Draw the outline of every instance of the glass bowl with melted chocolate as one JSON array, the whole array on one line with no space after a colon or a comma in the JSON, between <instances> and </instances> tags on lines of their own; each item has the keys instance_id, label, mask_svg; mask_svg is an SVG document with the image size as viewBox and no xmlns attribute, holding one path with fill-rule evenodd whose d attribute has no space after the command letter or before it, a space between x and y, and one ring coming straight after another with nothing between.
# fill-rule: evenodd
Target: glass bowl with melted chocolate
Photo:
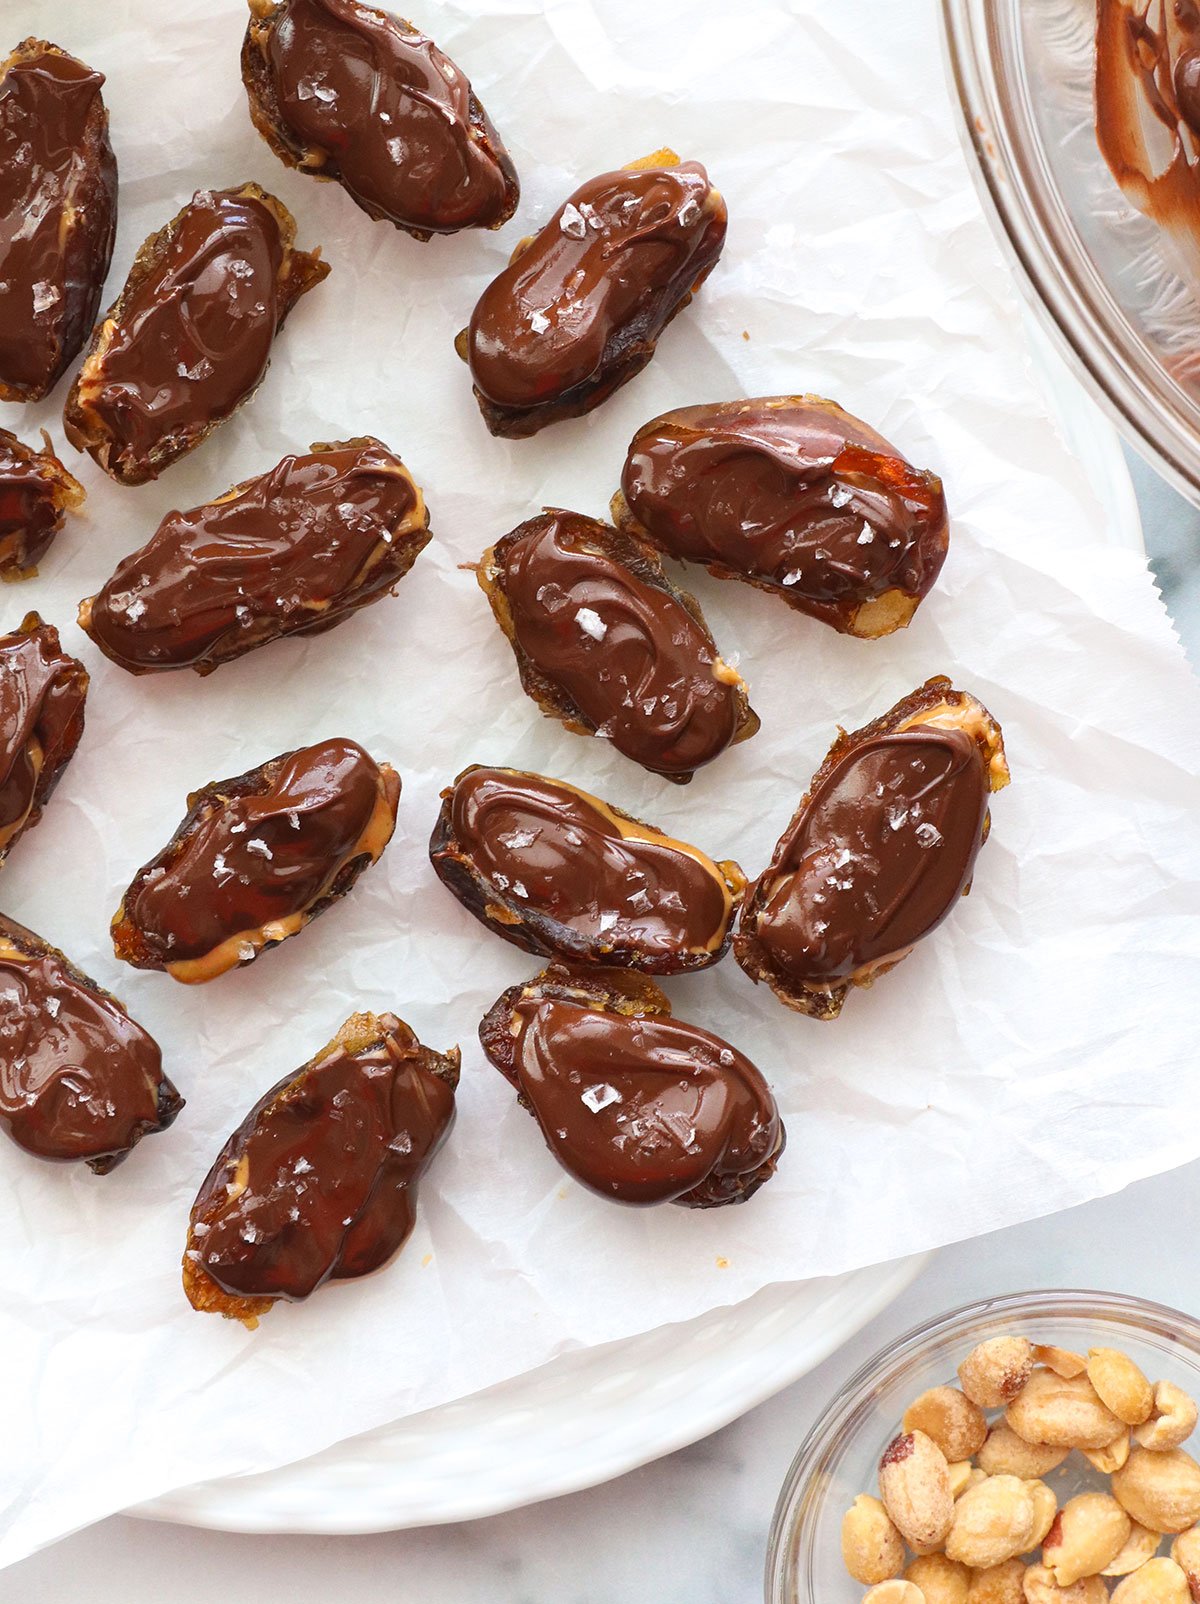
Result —
<instances>
[{"instance_id":1,"label":"glass bowl with melted chocolate","mask_svg":"<svg viewBox=\"0 0 1200 1604\"><path fill-rule=\"evenodd\" d=\"M987 211L1040 319L1129 442L1194 503L1200 506L1200 5L1196 0L941 0L951 87L959 102L961 134Z\"/></svg>"},{"instance_id":2,"label":"glass bowl with melted chocolate","mask_svg":"<svg viewBox=\"0 0 1200 1604\"><path fill-rule=\"evenodd\" d=\"M846 1573L841 1540L843 1516L860 1493L878 1497L878 1464L910 1404L928 1388L960 1384L956 1369L977 1345L995 1337L1014 1336L1084 1354L1091 1348L1112 1348L1129 1356L1151 1381L1164 1380L1194 1396L1200 1387L1200 1321L1172 1308L1131 1296L1088 1290L1040 1290L986 1299L945 1313L893 1340L849 1378L816 1421L794 1459L777 1502L770 1533L765 1578L765 1604L860 1604L868 1588ZM1042 1477L1061 1507L1082 1491L1108 1491L1109 1478L1094 1468L1074 1449ZM1025 1565L1037 1565L1040 1553L1037 1547L1020 1557ZM1198 1432L1181 1445L1196 1456ZM1004 1418L998 1410L986 1410L990 1424ZM1173 1540L1169 1534L1161 1546L1165 1554Z\"/></svg>"}]
</instances>

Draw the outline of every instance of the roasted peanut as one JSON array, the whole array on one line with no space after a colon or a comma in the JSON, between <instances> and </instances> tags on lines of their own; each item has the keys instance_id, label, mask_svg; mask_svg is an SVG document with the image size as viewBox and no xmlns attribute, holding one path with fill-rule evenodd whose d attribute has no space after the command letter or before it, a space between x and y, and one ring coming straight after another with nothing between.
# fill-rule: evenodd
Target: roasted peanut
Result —
<instances>
[{"instance_id":1,"label":"roasted peanut","mask_svg":"<svg viewBox=\"0 0 1200 1604\"><path fill-rule=\"evenodd\" d=\"M1200 1601L1200 1526L1193 1526L1176 1537L1170 1548L1170 1556L1181 1568L1186 1576L1193 1600Z\"/></svg>"},{"instance_id":2,"label":"roasted peanut","mask_svg":"<svg viewBox=\"0 0 1200 1604\"><path fill-rule=\"evenodd\" d=\"M1036 1344L1034 1348L1034 1358L1037 1363L1051 1370L1062 1378L1071 1379L1083 1373L1087 1366L1087 1360L1084 1355L1052 1344Z\"/></svg>"},{"instance_id":3,"label":"roasted peanut","mask_svg":"<svg viewBox=\"0 0 1200 1604\"><path fill-rule=\"evenodd\" d=\"M924 1432L919 1430L898 1435L887 1448L880 1463L879 1482L883 1506L910 1547L927 1551L941 1544L950 1528L956 1506L951 1494L949 1468L944 1454Z\"/></svg>"},{"instance_id":4,"label":"roasted peanut","mask_svg":"<svg viewBox=\"0 0 1200 1604\"><path fill-rule=\"evenodd\" d=\"M902 1424L904 1431L921 1430L935 1442L950 1462L967 1460L977 1453L987 1437L987 1423L981 1410L959 1390L947 1385L928 1390L915 1400L904 1413Z\"/></svg>"},{"instance_id":5,"label":"roasted peanut","mask_svg":"<svg viewBox=\"0 0 1200 1604\"><path fill-rule=\"evenodd\" d=\"M962 1495L953 1508L953 1520L945 1545L946 1556L977 1569L990 1568L1027 1551L1031 1544L1037 1518L1034 1501L1026 1483L1015 1477L997 1476L988 1478Z\"/></svg>"},{"instance_id":6,"label":"roasted peanut","mask_svg":"<svg viewBox=\"0 0 1200 1604\"><path fill-rule=\"evenodd\" d=\"M1155 1385L1153 1410L1149 1418L1134 1429L1133 1436L1137 1444L1145 1449L1158 1452L1178 1447L1190 1437L1197 1423L1197 1405L1189 1395L1170 1382L1160 1381Z\"/></svg>"},{"instance_id":7,"label":"roasted peanut","mask_svg":"<svg viewBox=\"0 0 1200 1604\"><path fill-rule=\"evenodd\" d=\"M1121 1434L1123 1423L1104 1406L1088 1377L1062 1378L1045 1368L1033 1372L1025 1386L1008 1406L1005 1418L1012 1430L1029 1442L1094 1449L1106 1446Z\"/></svg>"},{"instance_id":8,"label":"roasted peanut","mask_svg":"<svg viewBox=\"0 0 1200 1604\"><path fill-rule=\"evenodd\" d=\"M1126 1354L1112 1348L1091 1348L1088 1353L1087 1375L1101 1400L1109 1410L1127 1425L1136 1426L1146 1421L1152 1412L1154 1401L1153 1388L1143 1372Z\"/></svg>"},{"instance_id":9,"label":"roasted peanut","mask_svg":"<svg viewBox=\"0 0 1200 1604\"><path fill-rule=\"evenodd\" d=\"M1088 1492L1071 1499L1060 1512L1046 1537L1043 1550L1043 1561L1060 1587L1067 1587L1084 1577L1099 1574L1123 1548L1132 1530L1130 1518L1116 1499L1105 1493Z\"/></svg>"},{"instance_id":10,"label":"roasted peanut","mask_svg":"<svg viewBox=\"0 0 1200 1604\"><path fill-rule=\"evenodd\" d=\"M1058 1504L1056 1495L1048 1485L1039 1480L1025 1482L1034 1505L1035 1517L1034 1527L1028 1546L1023 1552L1027 1553L1042 1544L1053 1526L1058 1514Z\"/></svg>"},{"instance_id":11,"label":"roasted peanut","mask_svg":"<svg viewBox=\"0 0 1200 1604\"><path fill-rule=\"evenodd\" d=\"M1137 1569L1155 1555L1162 1536L1135 1522L1131 1522L1131 1534L1119 1552L1100 1573L1105 1576L1124 1576Z\"/></svg>"},{"instance_id":12,"label":"roasted peanut","mask_svg":"<svg viewBox=\"0 0 1200 1604\"><path fill-rule=\"evenodd\" d=\"M919 1588L927 1604L966 1604L970 1573L966 1566L948 1559L944 1554L935 1553L917 1557L904 1572L904 1578Z\"/></svg>"},{"instance_id":13,"label":"roasted peanut","mask_svg":"<svg viewBox=\"0 0 1200 1604\"><path fill-rule=\"evenodd\" d=\"M1125 1577L1117 1586L1111 1596L1115 1604L1192 1604L1188 1581L1182 1568L1173 1559L1161 1557L1151 1559L1137 1570Z\"/></svg>"},{"instance_id":14,"label":"roasted peanut","mask_svg":"<svg viewBox=\"0 0 1200 1604\"><path fill-rule=\"evenodd\" d=\"M970 1572L967 1598L967 1604L1024 1604L1023 1581L1026 1567L1020 1560L1015 1558L998 1565Z\"/></svg>"},{"instance_id":15,"label":"roasted peanut","mask_svg":"<svg viewBox=\"0 0 1200 1604\"><path fill-rule=\"evenodd\" d=\"M874 1586L864 1595L862 1604L925 1604L924 1596L918 1587L902 1579L892 1579Z\"/></svg>"},{"instance_id":16,"label":"roasted peanut","mask_svg":"<svg viewBox=\"0 0 1200 1604\"><path fill-rule=\"evenodd\" d=\"M1127 1429L1122 1435L1103 1448L1094 1450L1084 1449L1080 1450L1083 1455L1096 1470L1107 1476L1111 1476L1127 1462L1131 1448L1131 1434Z\"/></svg>"},{"instance_id":17,"label":"roasted peanut","mask_svg":"<svg viewBox=\"0 0 1200 1604\"><path fill-rule=\"evenodd\" d=\"M1058 1587L1049 1569L1043 1565L1027 1567L1023 1580L1023 1587L1026 1604L1107 1604L1107 1589L1101 1578L1097 1576L1083 1578L1066 1589Z\"/></svg>"},{"instance_id":18,"label":"roasted peanut","mask_svg":"<svg viewBox=\"0 0 1200 1604\"><path fill-rule=\"evenodd\" d=\"M963 1460L948 1465L952 1498L956 1499L973 1484L973 1480L981 1475L969 1460Z\"/></svg>"},{"instance_id":19,"label":"roasted peanut","mask_svg":"<svg viewBox=\"0 0 1200 1604\"><path fill-rule=\"evenodd\" d=\"M1128 1462L1112 1476L1112 1492L1133 1519L1152 1530L1168 1533L1180 1533L1200 1520L1200 1464L1180 1448L1154 1452L1138 1446L1132 1450Z\"/></svg>"},{"instance_id":20,"label":"roasted peanut","mask_svg":"<svg viewBox=\"0 0 1200 1604\"><path fill-rule=\"evenodd\" d=\"M977 1345L957 1369L963 1393L981 1409L1001 1408L1008 1404L1026 1384L1033 1366L1033 1347L1027 1339L1020 1337L996 1337Z\"/></svg>"},{"instance_id":21,"label":"roasted peanut","mask_svg":"<svg viewBox=\"0 0 1200 1604\"><path fill-rule=\"evenodd\" d=\"M1009 1427L1003 1420L992 1427L977 1455L979 1466L989 1475L1010 1474L1025 1480L1037 1480L1066 1460L1069 1448L1027 1442Z\"/></svg>"},{"instance_id":22,"label":"roasted peanut","mask_svg":"<svg viewBox=\"0 0 1200 1604\"><path fill-rule=\"evenodd\" d=\"M859 1494L843 1519L841 1533L842 1556L847 1571L854 1580L867 1585L874 1585L898 1576L904 1565L904 1545L899 1533L880 1501L866 1494Z\"/></svg>"}]
</instances>

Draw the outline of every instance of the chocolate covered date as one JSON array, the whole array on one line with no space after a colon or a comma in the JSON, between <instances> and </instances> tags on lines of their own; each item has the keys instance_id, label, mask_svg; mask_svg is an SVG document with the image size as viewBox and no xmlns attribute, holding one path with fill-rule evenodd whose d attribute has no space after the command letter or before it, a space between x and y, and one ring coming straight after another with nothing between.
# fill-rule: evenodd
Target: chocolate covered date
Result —
<instances>
[{"instance_id":1,"label":"chocolate covered date","mask_svg":"<svg viewBox=\"0 0 1200 1604\"><path fill-rule=\"evenodd\" d=\"M105 1174L121 1162L144 1135L167 1129L185 1104L162 1070L160 1049L147 1032L130 1018L121 1004L38 936L0 914L0 1122L21 1149L46 1160L86 1162L95 1173Z\"/></svg>"},{"instance_id":2,"label":"chocolate covered date","mask_svg":"<svg viewBox=\"0 0 1200 1604\"><path fill-rule=\"evenodd\" d=\"M315 176L339 182L355 202L373 218L388 221L421 240L471 227L497 228L512 216L520 196L515 167L462 70L409 22L359 0L250 0L251 16L242 48L242 72L254 125L283 162Z\"/></svg>"},{"instance_id":3,"label":"chocolate covered date","mask_svg":"<svg viewBox=\"0 0 1200 1604\"><path fill-rule=\"evenodd\" d=\"M569 783L511 769L471 766L446 791L430 844L430 858L437 875L463 906L496 934L527 951L572 961L668 975L708 967L725 955L731 937L733 915L745 881L735 862L716 863L696 848L672 838Z\"/></svg>"},{"instance_id":4,"label":"chocolate covered date","mask_svg":"<svg viewBox=\"0 0 1200 1604\"><path fill-rule=\"evenodd\" d=\"M631 443L612 511L616 523L672 556L706 565L715 576L753 584L842 632L874 639L906 625L939 574L947 552L948 528L941 480L908 464L880 434L833 403L816 396L786 396L686 407L654 419L639 430Z\"/></svg>"},{"instance_id":5,"label":"chocolate covered date","mask_svg":"<svg viewBox=\"0 0 1200 1604\"><path fill-rule=\"evenodd\" d=\"M766 981L784 1005L821 1020L837 1017L851 986L866 986L897 963L946 918L969 888L976 858L989 829L988 794L1009 783L1001 730L981 702L937 676L862 730L839 734L763 873L747 891L733 947L738 961L754 981Z\"/></svg>"},{"instance_id":6,"label":"chocolate covered date","mask_svg":"<svg viewBox=\"0 0 1200 1604\"><path fill-rule=\"evenodd\" d=\"M547 509L508 534L485 553L477 575L500 626L514 649L523 688L544 712L580 735L601 735L642 767L682 784L730 745L753 736L759 726L741 676L721 658L695 598L671 585L653 548L596 520L562 509Z\"/></svg>"},{"instance_id":7,"label":"chocolate covered date","mask_svg":"<svg viewBox=\"0 0 1200 1604\"><path fill-rule=\"evenodd\" d=\"M77 747L83 731L89 677L82 664L61 650L57 630L43 622L37 612L30 612L16 632L0 637L0 865L19 837L38 823L45 805Z\"/></svg>"},{"instance_id":8,"label":"chocolate covered date","mask_svg":"<svg viewBox=\"0 0 1200 1604\"><path fill-rule=\"evenodd\" d=\"M641 1205L671 1202L703 1209L747 1200L775 1171L786 1137L773 1095L759 1071L741 1053L708 1031L672 1018L668 1000L652 980L623 971L586 971L553 964L530 982L508 989L484 1018L479 1035L486 1055L518 1092L521 1103L534 1115L554 1156L581 1184L613 1201Z\"/></svg>"},{"instance_id":9,"label":"chocolate covered date","mask_svg":"<svg viewBox=\"0 0 1200 1604\"><path fill-rule=\"evenodd\" d=\"M376 439L362 438L342 443L314 445L308 454L285 457L275 468L190 511L169 513L147 544L124 559L98 594L80 604L79 623L108 658L135 674L190 667L203 675L269 641L293 634L310 635L329 630L359 608L387 594L407 572L430 538L423 495L400 460Z\"/></svg>"},{"instance_id":10,"label":"chocolate covered date","mask_svg":"<svg viewBox=\"0 0 1200 1604\"><path fill-rule=\"evenodd\" d=\"M10 432L0 428L0 580L15 581L36 576L37 566L63 525L65 513L83 504L84 489L66 469L54 452L49 436L43 431L43 450L29 447Z\"/></svg>"},{"instance_id":11,"label":"chocolate covered date","mask_svg":"<svg viewBox=\"0 0 1200 1604\"><path fill-rule=\"evenodd\" d=\"M164 971L185 984L206 982L291 937L349 891L361 872L378 859L393 834L400 791L400 778L388 764L378 764L356 743L336 737L280 756L238 777L210 784L188 798L189 812L166 847L136 873L111 924L116 955L138 968Z\"/></svg>"},{"instance_id":12,"label":"chocolate covered date","mask_svg":"<svg viewBox=\"0 0 1200 1604\"><path fill-rule=\"evenodd\" d=\"M468 362L480 411L492 435L526 438L552 422L589 412L649 363L663 328L688 302L721 255L727 224L726 206L699 162L681 162L674 152L664 151L581 184L536 235L519 244L509 264L484 292L456 346Z\"/></svg>"},{"instance_id":13,"label":"chocolate covered date","mask_svg":"<svg viewBox=\"0 0 1200 1604\"><path fill-rule=\"evenodd\" d=\"M68 396L63 421L68 439L115 479L130 486L154 479L171 463L197 445L255 391L264 376L276 332L298 299L329 273L326 262L294 247L295 221L284 206L254 183L230 190L198 192L164 228L147 239L139 251L120 296L94 330L85 359Z\"/></svg>"},{"instance_id":14,"label":"chocolate covered date","mask_svg":"<svg viewBox=\"0 0 1200 1604\"><path fill-rule=\"evenodd\" d=\"M414 1227L418 1182L453 1125L460 1056L456 1047L443 1055L421 1045L409 1027L393 1014L354 1014L316 1057L275 1085L253 1108L222 1149L193 1204L183 1261L183 1286L193 1308L241 1320L250 1328L277 1300L301 1301L329 1280L364 1277L387 1262L409 1237Z\"/></svg>"},{"instance_id":15,"label":"chocolate covered date","mask_svg":"<svg viewBox=\"0 0 1200 1604\"><path fill-rule=\"evenodd\" d=\"M79 351L93 326L113 248L117 210L117 171L102 94L103 76L55 45L31 37L21 42L0 67L0 401L34 401L44 397Z\"/></svg>"}]
</instances>

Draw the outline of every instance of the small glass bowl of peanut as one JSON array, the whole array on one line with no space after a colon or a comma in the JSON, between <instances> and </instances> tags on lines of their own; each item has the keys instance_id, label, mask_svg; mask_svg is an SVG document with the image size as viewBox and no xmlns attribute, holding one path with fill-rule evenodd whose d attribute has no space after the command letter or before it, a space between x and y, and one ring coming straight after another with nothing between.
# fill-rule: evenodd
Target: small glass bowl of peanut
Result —
<instances>
[{"instance_id":1,"label":"small glass bowl of peanut","mask_svg":"<svg viewBox=\"0 0 1200 1604\"><path fill-rule=\"evenodd\" d=\"M816 1422L792 1464L773 1518L766 1573L766 1604L1109 1604L1200 1604L1200 1464L1192 1456L1200 1390L1200 1322L1176 1310L1130 1297L1087 1290L1015 1294L963 1307L909 1333L860 1368Z\"/></svg>"}]
</instances>

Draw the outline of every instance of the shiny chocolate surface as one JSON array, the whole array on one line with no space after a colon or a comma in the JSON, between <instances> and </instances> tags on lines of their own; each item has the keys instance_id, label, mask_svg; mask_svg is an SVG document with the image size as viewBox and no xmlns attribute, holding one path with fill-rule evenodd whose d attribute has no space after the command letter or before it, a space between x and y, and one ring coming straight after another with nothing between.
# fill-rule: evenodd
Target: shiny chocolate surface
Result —
<instances>
[{"instance_id":1,"label":"shiny chocolate surface","mask_svg":"<svg viewBox=\"0 0 1200 1604\"><path fill-rule=\"evenodd\" d=\"M46 436L41 450L35 450L9 431L0 428L0 578L30 578L62 526L65 511L83 501L83 489L56 456Z\"/></svg>"},{"instance_id":2,"label":"shiny chocolate surface","mask_svg":"<svg viewBox=\"0 0 1200 1604\"><path fill-rule=\"evenodd\" d=\"M942 566L947 546L946 510L939 479L910 467L881 436L834 404L803 396L716 403L679 409L645 424L631 443L622 478L622 494L634 527L669 555L711 565L720 576L745 579L839 628L852 629L858 608L894 590L919 600L928 592Z\"/></svg>"},{"instance_id":3,"label":"shiny chocolate surface","mask_svg":"<svg viewBox=\"0 0 1200 1604\"><path fill-rule=\"evenodd\" d=\"M57 631L32 612L14 633L0 637L0 864L19 836L38 822L43 806L74 753L82 734L89 677L79 662L62 651Z\"/></svg>"},{"instance_id":4,"label":"shiny chocolate surface","mask_svg":"<svg viewBox=\"0 0 1200 1604\"><path fill-rule=\"evenodd\" d=\"M184 1103L162 1071L160 1048L118 1002L37 937L0 914L0 1123L23 1150L46 1160L86 1161L100 1174L119 1163L143 1135L168 1127Z\"/></svg>"},{"instance_id":5,"label":"shiny chocolate surface","mask_svg":"<svg viewBox=\"0 0 1200 1604\"><path fill-rule=\"evenodd\" d=\"M355 1016L322 1054L267 1092L228 1141L201 1188L192 1211L184 1281L191 1294L200 1272L231 1298L301 1300L327 1281L366 1275L390 1259L413 1231L418 1181L453 1124L459 1055L439 1056L422 1047L409 1027L394 1015ZM200 1293L191 1300L202 1307L206 1299Z\"/></svg>"},{"instance_id":6,"label":"shiny chocolate surface","mask_svg":"<svg viewBox=\"0 0 1200 1604\"><path fill-rule=\"evenodd\" d=\"M514 166L460 68L420 31L387 11L351 0L284 0L249 21L242 68L256 122L282 155L305 169L336 179L365 211L426 237L470 227L495 227L511 216L519 196Z\"/></svg>"},{"instance_id":7,"label":"shiny chocolate surface","mask_svg":"<svg viewBox=\"0 0 1200 1604\"><path fill-rule=\"evenodd\" d=\"M718 755L739 736L744 718L744 689L737 675L722 662L712 637L661 575L648 568L631 547L624 561L618 535L609 527L575 513L550 509L501 539L485 562L482 583L494 585L505 601L519 662L550 684L591 731L603 734L618 750L651 771L682 779Z\"/></svg>"},{"instance_id":8,"label":"shiny chocolate surface","mask_svg":"<svg viewBox=\"0 0 1200 1604\"><path fill-rule=\"evenodd\" d=\"M460 901L496 934L526 950L657 974L708 966L724 954L742 878L735 864L716 864L703 853L615 810L612 806L565 782L513 769L478 767L465 771L446 794L430 850L435 871Z\"/></svg>"},{"instance_id":9,"label":"shiny chocolate surface","mask_svg":"<svg viewBox=\"0 0 1200 1604\"><path fill-rule=\"evenodd\" d=\"M15 49L0 73L0 398L35 400L45 395L79 350L94 321L113 246L117 207L117 171L102 94L103 76L54 46L28 39Z\"/></svg>"},{"instance_id":10,"label":"shiny chocolate surface","mask_svg":"<svg viewBox=\"0 0 1200 1604\"><path fill-rule=\"evenodd\" d=\"M109 658L135 673L190 667L204 673L282 635L317 633L331 628L358 608L385 595L406 572L429 539L423 497L400 460L377 440L363 439L286 457L274 468L198 508L168 514L147 544L125 558L98 594L83 604L79 621Z\"/></svg>"},{"instance_id":11,"label":"shiny chocolate surface","mask_svg":"<svg viewBox=\"0 0 1200 1604\"><path fill-rule=\"evenodd\" d=\"M590 410L649 361L661 330L719 258L726 230L726 208L699 162L621 168L584 182L484 292L472 315L465 346L472 376L488 427L501 434L531 433L546 423Z\"/></svg>"}]
</instances>

